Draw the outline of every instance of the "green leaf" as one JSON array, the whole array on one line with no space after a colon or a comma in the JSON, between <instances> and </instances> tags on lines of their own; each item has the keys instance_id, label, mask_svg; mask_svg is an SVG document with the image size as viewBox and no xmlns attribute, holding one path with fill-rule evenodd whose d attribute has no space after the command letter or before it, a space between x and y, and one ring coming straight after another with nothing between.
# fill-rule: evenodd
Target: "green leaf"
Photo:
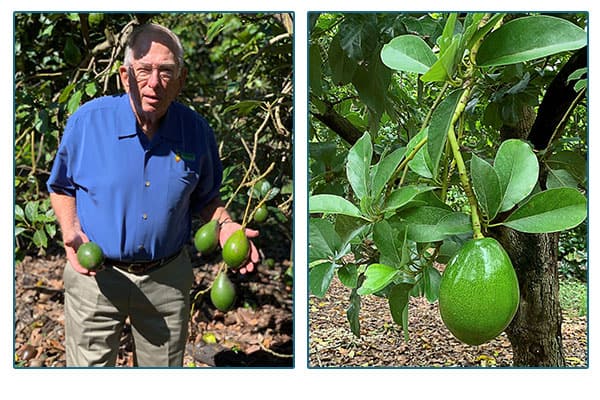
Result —
<instances>
[{"instance_id":1,"label":"green leaf","mask_svg":"<svg viewBox=\"0 0 600 400\"><path fill-rule=\"evenodd\" d=\"M323 91L322 85L321 70L322 61L320 53L320 49L318 45L314 44L309 47L309 80L310 90L317 96L321 95Z\"/></svg>"},{"instance_id":2,"label":"green leaf","mask_svg":"<svg viewBox=\"0 0 600 400\"><path fill-rule=\"evenodd\" d=\"M38 212L39 203L36 201L30 201L26 204L24 212L25 216L28 221L33 222L37 216Z\"/></svg>"},{"instance_id":3,"label":"green leaf","mask_svg":"<svg viewBox=\"0 0 600 400\"><path fill-rule=\"evenodd\" d=\"M212 42L226 27L228 23L232 18L230 14L226 14L220 18L212 23L210 25L207 30L205 37L205 42L208 44Z\"/></svg>"},{"instance_id":4,"label":"green leaf","mask_svg":"<svg viewBox=\"0 0 600 400\"><path fill-rule=\"evenodd\" d=\"M39 248L46 248L48 243L47 236L43 229L38 229L40 230L36 230L33 236L33 244Z\"/></svg>"},{"instance_id":5,"label":"green leaf","mask_svg":"<svg viewBox=\"0 0 600 400\"><path fill-rule=\"evenodd\" d=\"M353 289L350 296L350 303L346 311L346 315L349 322L352 333L357 337L360 337L360 322L359 315L361 303L361 297L357 294L357 290Z\"/></svg>"},{"instance_id":6,"label":"green leaf","mask_svg":"<svg viewBox=\"0 0 600 400\"><path fill-rule=\"evenodd\" d=\"M361 101L373 112L377 115L382 114L386 104L386 93L391 80L391 70L384 66L379 57L369 60L368 67L362 64L358 66L352 79L352 82L358 93Z\"/></svg>"},{"instance_id":7,"label":"green leaf","mask_svg":"<svg viewBox=\"0 0 600 400\"><path fill-rule=\"evenodd\" d=\"M385 204L385 211L393 211L401 208L411 203L419 194L436 189L436 187L426 186L404 186L392 192L388 198Z\"/></svg>"},{"instance_id":8,"label":"green leaf","mask_svg":"<svg viewBox=\"0 0 600 400\"><path fill-rule=\"evenodd\" d=\"M21 221L25 221L25 214L23 209L20 205L16 204L15 205L14 210L15 220Z\"/></svg>"},{"instance_id":9,"label":"green leaf","mask_svg":"<svg viewBox=\"0 0 600 400\"><path fill-rule=\"evenodd\" d=\"M586 67L582 68L580 68L576 70L569 75L567 79L567 82L569 82L573 80L578 80L582 78L588 72L588 68Z\"/></svg>"},{"instance_id":10,"label":"green leaf","mask_svg":"<svg viewBox=\"0 0 600 400\"><path fill-rule=\"evenodd\" d=\"M349 58L359 61L367 57L376 42L378 33L377 20L377 16L372 13L358 13L354 14L350 13L345 15L343 20L339 27L340 45Z\"/></svg>"},{"instance_id":11,"label":"green leaf","mask_svg":"<svg viewBox=\"0 0 600 400\"><path fill-rule=\"evenodd\" d=\"M425 41L418 36L412 35L402 35L393 39L388 43L384 45L381 51L381 60L385 65L394 70L423 74L428 71L433 64L437 61L437 58Z\"/></svg>"},{"instance_id":12,"label":"green leaf","mask_svg":"<svg viewBox=\"0 0 600 400\"><path fill-rule=\"evenodd\" d=\"M448 236L471 232L471 226L469 217L463 213L450 211L444 208L429 206L422 206L405 210L400 213L401 219L407 224L408 230L408 238L413 241L420 243L436 242L442 240Z\"/></svg>"},{"instance_id":13,"label":"green leaf","mask_svg":"<svg viewBox=\"0 0 600 400\"><path fill-rule=\"evenodd\" d=\"M466 48L471 49L475 43L485 36L497 25L499 21L503 19L506 14L499 13L493 15L484 26L478 29L470 38L467 43Z\"/></svg>"},{"instance_id":14,"label":"green leaf","mask_svg":"<svg viewBox=\"0 0 600 400\"><path fill-rule=\"evenodd\" d=\"M442 233L446 236L455 235L459 235L469 233L472 229L470 217L466 214L461 212L453 212L441 218L437 225L437 230Z\"/></svg>"},{"instance_id":15,"label":"green leaf","mask_svg":"<svg viewBox=\"0 0 600 400\"><path fill-rule=\"evenodd\" d=\"M499 212L505 211L509 210L529 195L537 183L539 171L539 166L537 158L530 147L526 142L516 139L510 139L503 142L500 146L496 155L494 163L494 168L498 176L503 197L501 206Z\"/></svg>"},{"instance_id":16,"label":"green leaf","mask_svg":"<svg viewBox=\"0 0 600 400\"><path fill-rule=\"evenodd\" d=\"M328 53L328 60L331 71L331 78L336 84L343 85L350 83L358 65L355 60L349 58L340 46L339 35L335 35L331 42ZM311 69L313 66L311 63Z\"/></svg>"},{"instance_id":17,"label":"green leaf","mask_svg":"<svg viewBox=\"0 0 600 400\"><path fill-rule=\"evenodd\" d=\"M76 86L75 83L74 83L67 85L61 92L60 97L59 95L58 101L59 103L63 103L69 99L69 96L75 87Z\"/></svg>"},{"instance_id":18,"label":"green leaf","mask_svg":"<svg viewBox=\"0 0 600 400\"><path fill-rule=\"evenodd\" d=\"M88 97L93 97L96 95L97 91L97 87L96 82L90 82L86 84L85 88L85 92Z\"/></svg>"},{"instance_id":19,"label":"green leaf","mask_svg":"<svg viewBox=\"0 0 600 400\"><path fill-rule=\"evenodd\" d=\"M325 259L332 259L340 249L341 245L341 241L332 224L332 223L324 219L311 218L309 222L309 261Z\"/></svg>"},{"instance_id":20,"label":"green leaf","mask_svg":"<svg viewBox=\"0 0 600 400\"><path fill-rule=\"evenodd\" d=\"M430 265L425 267L423 272L424 288L424 292L425 296L430 303L434 303L438 299L439 295L439 290L441 278L441 274L437 269Z\"/></svg>"},{"instance_id":21,"label":"green leaf","mask_svg":"<svg viewBox=\"0 0 600 400\"><path fill-rule=\"evenodd\" d=\"M398 270L390 266L382 264L370 264L365 271L365 279L362 285L356 292L360 295L373 294L383 289L395 278L398 273Z\"/></svg>"},{"instance_id":22,"label":"green leaf","mask_svg":"<svg viewBox=\"0 0 600 400\"><path fill-rule=\"evenodd\" d=\"M260 106L264 102L256 100L244 100L232 105L225 108L222 113L225 114L229 112L237 110L240 115L245 116L249 115L256 107Z\"/></svg>"},{"instance_id":23,"label":"green leaf","mask_svg":"<svg viewBox=\"0 0 600 400\"><path fill-rule=\"evenodd\" d=\"M460 48L466 48L466 44L469 43L473 36L479 29L479 25L481 21L485 15L484 13L468 13L464 21L464 25L465 29L461 39ZM471 46L468 47L470 50Z\"/></svg>"},{"instance_id":24,"label":"green leaf","mask_svg":"<svg viewBox=\"0 0 600 400\"><path fill-rule=\"evenodd\" d=\"M72 37L67 37L65 44L64 51L64 59L69 65L74 66L78 64L81 60L82 56L81 57L81 52L78 47L75 43Z\"/></svg>"},{"instance_id":25,"label":"green leaf","mask_svg":"<svg viewBox=\"0 0 600 400\"><path fill-rule=\"evenodd\" d=\"M341 267L337 270L338 277L342 283L344 285L349 288L356 288L358 283L358 267L354 264L348 264Z\"/></svg>"},{"instance_id":26,"label":"green leaf","mask_svg":"<svg viewBox=\"0 0 600 400\"><path fill-rule=\"evenodd\" d=\"M493 220L497 213L502 201L502 193L497 173L489 163L474 154L473 153L470 164L471 176L473 184L473 189L479 205L486 216L488 220Z\"/></svg>"},{"instance_id":27,"label":"green leaf","mask_svg":"<svg viewBox=\"0 0 600 400\"><path fill-rule=\"evenodd\" d=\"M550 169L547 176L546 181L546 186L548 189L564 187L568 187L577 188L578 184L577 180L566 170L558 170Z\"/></svg>"},{"instance_id":28,"label":"green leaf","mask_svg":"<svg viewBox=\"0 0 600 400\"><path fill-rule=\"evenodd\" d=\"M408 165L411 171L415 172L418 175L427 179L433 179L434 175L432 171L432 163L429 154L427 150L427 146L422 146L419 150L415 155L412 160L409 161Z\"/></svg>"},{"instance_id":29,"label":"green leaf","mask_svg":"<svg viewBox=\"0 0 600 400\"><path fill-rule=\"evenodd\" d=\"M356 217L362 218L362 215L359 209L349 201L337 195L323 194L311 196L309 200L309 213L341 214Z\"/></svg>"},{"instance_id":30,"label":"green leaf","mask_svg":"<svg viewBox=\"0 0 600 400\"><path fill-rule=\"evenodd\" d=\"M403 319L403 312L408 306L412 285L402 283L394 286L390 291L388 298L388 302L393 321L399 326L404 326Z\"/></svg>"},{"instance_id":31,"label":"green leaf","mask_svg":"<svg viewBox=\"0 0 600 400\"><path fill-rule=\"evenodd\" d=\"M420 79L424 82L442 82L451 80L456 68L457 53L461 40L461 35L455 35L446 50L440 53L440 57L436 62Z\"/></svg>"},{"instance_id":32,"label":"green leaf","mask_svg":"<svg viewBox=\"0 0 600 400\"><path fill-rule=\"evenodd\" d=\"M574 88L575 92L579 92L583 89L587 88L587 78L581 78L588 73L588 69L586 66L585 68L581 68L571 73L567 79L567 83L568 82L575 80L576 81L573 88Z\"/></svg>"},{"instance_id":33,"label":"green leaf","mask_svg":"<svg viewBox=\"0 0 600 400\"><path fill-rule=\"evenodd\" d=\"M46 232L50 238L54 238L57 232L57 228L56 225L52 224L45 224L44 227Z\"/></svg>"},{"instance_id":34,"label":"green leaf","mask_svg":"<svg viewBox=\"0 0 600 400\"><path fill-rule=\"evenodd\" d=\"M366 233L371 227L371 225L366 223L363 219L358 218L341 214L338 214L335 221L335 230L339 236L343 247L347 244L350 243Z\"/></svg>"},{"instance_id":35,"label":"green leaf","mask_svg":"<svg viewBox=\"0 0 600 400\"><path fill-rule=\"evenodd\" d=\"M564 19L546 15L536 15L515 19L503 25L484 39L477 54L477 65L482 66L495 66L513 64L544 57L566 51L579 49L587 44L587 35L585 31L576 25Z\"/></svg>"},{"instance_id":36,"label":"green leaf","mask_svg":"<svg viewBox=\"0 0 600 400\"><path fill-rule=\"evenodd\" d=\"M373 240L380 253L380 263L398 268L406 263L405 254L405 248L406 228L401 231L395 228L386 220L382 220L374 225L373 230Z\"/></svg>"},{"instance_id":37,"label":"green leaf","mask_svg":"<svg viewBox=\"0 0 600 400\"><path fill-rule=\"evenodd\" d=\"M585 186L587 182L587 162L585 158L579 154L573 151L561 151L551 155L546 161L547 166L551 169L558 170L566 170L578 181L581 186Z\"/></svg>"},{"instance_id":38,"label":"green leaf","mask_svg":"<svg viewBox=\"0 0 600 400\"><path fill-rule=\"evenodd\" d=\"M371 138L367 131L352 147L348 153L346 169L348 180L352 188L358 199L361 199L369 194L370 190L370 166L373 152Z\"/></svg>"},{"instance_id":39,"label":"green leaf","mask_svg":"<svg viewBox=\"0 0 600 400\"><path fill-rule=\"evenodd\" d=\"M440 160L445 148L448 132L452 124L453 117L463 91L461 88L452 92L442 101L433 113L428 131L428 136L427 149L431 162L431 170L434 174L434 178L437 178Z\"/></svg>"},{"instance_id":40,"label":"green leaf","mask_svg":"<svg viewBox=\"0 0 600 400\"><path fill-rule=\"evenodd\" d=\"M385 187L393 176L396 169L404 157L406 148L399 148L394 151L381 160L374 168L374 171L372 185L372 196L377 199L381 194Z\"/></svg>"},{"instance_id":41,"label":"green leaf","mask_svg":"<svg viewBox=\"0 0 600 400\"><path fill-rule=\"evenodd\" d=\"M335 274L336 265L332 263L328 262L324 262L324 263L317 265L310 269L309 274L309 285L311 293L317 297L322 298L326 293Z\"/></svg>"},{"instance_id":42,"label":"green leaf","mask_svg":"<svg viewBox=\"0 0 600 400\"><path fill-rule=\"evenodd\" d=\"M77 90L76 92L71 95L67 104L67 110L69 114L73 114L76 111L80 104L83 93L81 90Z\"/></svg>"},{"instance_id":43,"label":"green leaf","mask_svg":"<svg viewBox=\"0 0 600 400\"><path fill-rule=\"evenodd\" d=\"M585 220L587 213L587 200L578 190L571 188L556 188L540 192L532 196L506 219L502 224L518 231L529 233L548 233L561 231L575 227Z\"/></svg>"},{"instance_id":44,"label":"green leaf","mask_svg":"<svg viewBox=\"0 0 600 400\"><path fill-rule=\"evenodd\" d=\"M455 36L456 29L456 25L458 14L456 13L450 13L446 21L442 34L438 39L437 42L441 52L443 52L450 47L453 40Z\"/></svg>"},{"instance_id":45,"label":"green leaf","mask_svg":"<svg viewBox=\"0 0 600 400\"><path fill-rule=\"evenodd\" d=\"M574 89L575 92L579 92L587 88L587 79L583 79L576 82L573 89Z\"/></svg>"}]
</instances>

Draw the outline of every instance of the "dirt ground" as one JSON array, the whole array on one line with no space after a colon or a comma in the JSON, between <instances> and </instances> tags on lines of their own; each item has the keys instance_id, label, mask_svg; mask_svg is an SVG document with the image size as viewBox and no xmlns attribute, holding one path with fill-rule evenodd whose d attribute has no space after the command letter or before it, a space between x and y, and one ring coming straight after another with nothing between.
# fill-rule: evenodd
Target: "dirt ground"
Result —
<instances>
[{"instance_id":1,"label":"dirt ground","mask_svg":"<svg viewBox=\"0 0 600 400\"><path fill-rule=\"evenodd\" d=\"M184 367L293 367L293 289L291 277L287 272L290 265L289 245L265 239L264 247L259 246L267 259L272 259L273 263L262 262L255 272L244 276L237 274L231 278L237 289L236 305L226 314L215 309L210 300L208 289L218 270L218 264L213 260L203 259L196 255L193 260L195 281L191 294L192 307L188 341L184 358ZM61 255L46 257L27 257L15 265L15 317L14 321L15 353L15 367L65 367L64 340L64 316L63 311L64 293L62 276L65 260ZM121 340L117 366L133 366L131 325L126 324ZM273 243L270 250L268 242Z\"/></svg>"},{"instance_id":2,"label":"dirt ground","mask_svg":"<svg viewBox=\"0 0 600 400\"><path fill-rule=\"evenodd\" d=\"M331 367L512 367L512 352L509 340L504 333L496 339L479 346L468 346L455 339L446 328L440 318L436 303L431 304L423 298L412 298L409 310L409 342L405 341L402 331L393 323L386 300L372 296L363 296L360 313L361 337L357 338L352 334L346 316L350 291L341 284L338 280L334 279L325 297L321 299L311 296L309 300L309 368ZM565 316L562 325L563 348L568 367L587 367L587 317Z\"/></svg>"}]
</instances>

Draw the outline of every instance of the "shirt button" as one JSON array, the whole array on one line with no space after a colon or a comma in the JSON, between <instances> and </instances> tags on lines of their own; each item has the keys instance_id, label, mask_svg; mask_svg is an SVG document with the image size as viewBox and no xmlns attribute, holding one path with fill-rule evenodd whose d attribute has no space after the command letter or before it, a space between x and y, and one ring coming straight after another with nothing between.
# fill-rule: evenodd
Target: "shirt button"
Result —
<instances>
[{"instance_id":1,"label":"shirt button","mask_svg":"<svg viewBox=\"0 0 600 400\"><path fill-rule=\"evenodd\" d=\"M150 185L150 181L146 181L145 183L145 187L149 187Z\"/></svg>"},{"instance_id":2,"label":"shirt button","mask_svg":"<svg viewBox=\"0 0 600 400\"><path fill-rule=\"evenodd\" d=\"M147 220L148 216L145 212L142 216L143 219L146 220Z\"/></svg>"}]
</instances>

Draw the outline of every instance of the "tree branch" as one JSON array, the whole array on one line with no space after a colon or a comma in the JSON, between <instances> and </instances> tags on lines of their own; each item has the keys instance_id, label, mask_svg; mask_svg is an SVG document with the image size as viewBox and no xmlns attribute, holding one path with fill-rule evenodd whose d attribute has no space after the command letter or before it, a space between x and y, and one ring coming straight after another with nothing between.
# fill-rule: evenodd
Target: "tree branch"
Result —
<instances>
[{"instance_id":1,"label":"tree branch","mask_svg":"<svg viewBox=\"0 0 600 400\"><path fill-rule=\"evenodd\" d=\"M335 111L331 105L327 104L327 109L323 114L313 113L314 117L325 125L343 139L351 145L353 145L364 134L359 129L348 120Z\"/></svg>"},{"instance_id":2,"label":"tree branch","mask_svg":"<svg viewBox=\"0 0 600 400\"><path fill-rule=\"evenodd\" d=\"M588 63L587 56L588 47L586 46L575 53L561 69L550 84L539 107L535 121L528 135L528 139L534 146L536 150L543 150L547 148L551 141L554 133L560 125L565 119L565 115L569 113L573 108L573 102L578 101L580 98L574 88L575 81L567 82L568 78L572 73L578 69L587 67Z\"/></svg>"}]
</instances>

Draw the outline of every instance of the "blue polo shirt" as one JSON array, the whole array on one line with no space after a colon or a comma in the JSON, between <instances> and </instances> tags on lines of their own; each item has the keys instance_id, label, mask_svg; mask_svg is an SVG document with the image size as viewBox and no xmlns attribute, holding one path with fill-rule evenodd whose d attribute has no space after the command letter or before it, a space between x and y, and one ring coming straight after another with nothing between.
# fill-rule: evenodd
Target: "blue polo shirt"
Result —
<instances>
[{"instance_id":1,"label":"blue polo shirt","mask_svg":"<svg viewBox=\"0 0 600 400\"><path fill-rule=\"evenodd\" d=\"M180 250L190 238L192 214L199 211L218 194L222 178L222 169L213 132L206 120L192 110L176 102L172 103L151 142L137 125L128 94L98 98L82 105L68 120L47 184L49 191L76 197L77 212L82 229L90 239L98 244L108 258L124 260L152 260L168 256Z\"/></svg>"}]
</instances>

